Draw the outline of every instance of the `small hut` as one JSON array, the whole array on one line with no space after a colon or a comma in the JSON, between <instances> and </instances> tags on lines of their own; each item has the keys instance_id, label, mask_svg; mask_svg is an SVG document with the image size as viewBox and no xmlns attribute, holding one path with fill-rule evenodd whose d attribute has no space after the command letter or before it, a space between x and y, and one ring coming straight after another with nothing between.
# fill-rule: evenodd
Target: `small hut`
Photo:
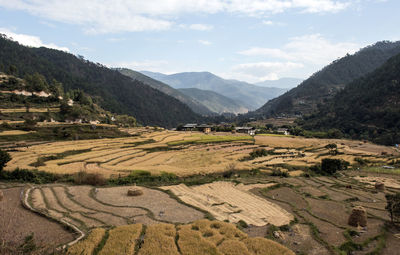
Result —
<instances>
[{"instance_id":1,"label":"small hut","mask_svg":"<svg viewBox=\"0 0 400 255\"><path fill-rule=\"evenodd\" d=\"M348 220L348 224L351 226L358 227L358 226L365 227L367 226L367 214L365 208L361 206L357 206L352 209L352 212Z\"/></svg>"},{"instance_id":2,"label":"small hut","mask_svg":"<svg viewBox=\"0 0 400 255\"><path fill-rule=\"evenodd\" d=\"M375 185L375 189L378 191L384 192L385 191L385 187L384 183L380 182L376 182Z\"/></svg>"}]
</instances>

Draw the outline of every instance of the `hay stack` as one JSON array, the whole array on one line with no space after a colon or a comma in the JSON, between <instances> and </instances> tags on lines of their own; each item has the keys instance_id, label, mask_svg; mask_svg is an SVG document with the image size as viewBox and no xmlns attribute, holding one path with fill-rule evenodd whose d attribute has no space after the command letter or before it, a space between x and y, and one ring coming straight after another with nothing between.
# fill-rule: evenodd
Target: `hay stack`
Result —
<instances>
[{"instance_id":1,"label":"hay stack","mask_svg":"<svg viewBox=\"0 0 400 255\"><path fill-rule=\"evenodd\" d=\"M0 202L3 200L4 196L2 191L0 189Z\"/></svg>"},{"instance_id":2,"label":"hay stack","mask_svg":"<svg viewBox=\"0 0 400 255\"><path fill-rule=\"evenodd\" d=\"M139 196L143 194L143 192L140 188L136 187L129 189L127 193L128 196Z\"/></svg>"},{"instance_id":3,"label":"hay stack","mask_svg":"<svg viewBox=\"0 0 400 255\"><path fill-rule=\"evenodd\" d=\"M367 214L365 209L361 206L357 206L352 209L352 212L348 220L348 224L351 226L358 227L358 226L365 227L367 226Z\"/></svg>"},{"instance_id":4,"label":"hay stack","mask_svg":"<svg viewBox=\"0 0 400 255\"><path fill-rule=\"evenodd\" d=\"M380 182L376 182L375 184L375 188L376 190L384 192L385 191L385 187L384 183Z\"/></svg>"}]
</instances>

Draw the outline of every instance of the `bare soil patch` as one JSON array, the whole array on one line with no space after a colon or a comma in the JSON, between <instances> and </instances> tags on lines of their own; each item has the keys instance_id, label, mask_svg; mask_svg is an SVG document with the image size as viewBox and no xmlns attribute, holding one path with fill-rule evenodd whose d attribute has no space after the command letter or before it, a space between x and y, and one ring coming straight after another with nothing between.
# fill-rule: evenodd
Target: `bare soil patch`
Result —
<instances>
[{"instance_id":1,"label":"bare soil patch","mask_svg":"<svg viewBox=\"0 0 400 255\"><path fill-rule=\"evenodd\" d=\"M74 235L59 224L24 208L21 204L20 199L22 188L11 188L9 189L2 189L5 196L4 200L0 204L0 238L12 246L16 247L23 241L25 237L33 233L36 243L48 248L53 248L71 241L74 239Z\"/></svg>"},{"instance_id":2,"label":"bare soil patch","mask_svg":"<svg viewBox=\"0 0 400 255\"><path fill-rule=\"evenodd\" d=\"M100 188L96 194L96 198L100 201L107 204L120 207L123 206L135 206L149 209L154 215L156 219L172 222L186 223L203 218L203 213L200 212L194 209L179 203L167 194L161 191L141 187L143 194L139 196L131 197L133 196L127 196L127 191L135 186L125 186L123 187Z\"/></svg>"}]
</instances>

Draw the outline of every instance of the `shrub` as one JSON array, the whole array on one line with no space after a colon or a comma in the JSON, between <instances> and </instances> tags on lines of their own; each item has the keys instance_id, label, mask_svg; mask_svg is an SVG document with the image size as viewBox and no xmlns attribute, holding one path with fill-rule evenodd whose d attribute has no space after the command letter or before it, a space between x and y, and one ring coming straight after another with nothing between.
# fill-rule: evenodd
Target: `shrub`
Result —
<instances>
[{"instance_id":1,"label":"shrub","mask_svg":"<svg viewBox=\"0 0 400 255\"><path fill-rule=\"evenodd\" d=\"M74 183L80 185L85 184L95 186L102 186L106 184L106 180L101 174L97 173L88 173L84 171L80 171L74 175Z\"/></svg>"},{"instance_id":2,"label":"shrub","mask_svg":"<svg viewBox=\"0 0 400 255\"><path fill-rule=\"evenodd\" d=\"M289 177L289 172L287 171L282 171L278 169L274 169L271 174L271 176L276 176L285 177Z\"/></svg>"},{"instance_id":3,"label":"shrub","mask_svg":"<svg viewBox=\"0 0 400 255\"><path fill-rule=\"evenodd\" d=\"M28 182L39 184L50 183L52 183L62 178L61 177L61 176L46 172L42 171L21 169L18 168L13 171L4 171L0 172L0 179L9 181Z\"/></svg>"},{"instance_id":4,"label":"shrub","mask_svg":"<svg viewBox=\"0 0 400 255\"><path fill-rule=\"evenodd\" d=\"M8 152L1 150L0 151L0 171L2 171L5 166L11 159L11 157Z\"/></svg>"},{"instance_id":5,"label":"shrub","mask_svg":"<svg viewBox=\"0 0 400 255\"><path fill-rule=\"evenodd\" d=\"M322 175L333 175L339 170L345 170L350 165L349 162L342 160L338 159L334 159L326 158L321 161L321 164L313 165L315 166L310 167L310 170Z\"/></svg>"},{"instance_id":6,"label":"shrub","mask_svg":"<svg viewBox=\"0 0 400 255\"><path fill-rule=\"evenodd\" d=\"M386 208L388 211L390 215L392 223L400 221L400 192L399 192L395 194L386 194L385 196L387 200L387 204Z\"/></svg>"}]
</instances>

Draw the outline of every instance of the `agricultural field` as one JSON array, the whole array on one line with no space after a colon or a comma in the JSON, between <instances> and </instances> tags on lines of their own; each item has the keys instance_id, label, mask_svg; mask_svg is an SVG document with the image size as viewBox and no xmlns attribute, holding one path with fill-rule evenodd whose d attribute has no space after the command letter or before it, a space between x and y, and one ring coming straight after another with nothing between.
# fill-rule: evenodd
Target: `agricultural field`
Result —
<instances>
[{"instance_id":1,"label":"agricultural field","mask_svg":"<svg viewBox=\"0 0 400 255\"><path fill-rule=\"evenodd\" d=\"M221 255L225 254L252 255L264 254L275 255L295 255L292 251L273 241L262 238L253 238L244 233L231 224L223 222L204 220L199 220L187 225L159 224L151 225L145 228L140 224L121 226L108 230L94 229L86 239L76 244L68 249L67 254L71 255L86 254L90 254L95 250L100 254L132 254L136 250L135 254L144 255L155 255L159 254L172 255L203 255L214 254ZM103 234L103 238L99 237Z\"/></svg>"},{"instance_id":2,"label":"agricultural field","mask_svg":"<svg viewBox=\"0 0 400 255\"><path fill-rule=\"evenodd\" d=\"M170 190L184 202L210 212L217 220L224 221L224 220L235 223L242 221L255 226L263 226L268 224L272 224L278 226L287 225L294 219L292 215L279 206L255 195L249 192L248 190L255 187L262 188L270 187L272 184L267 184L254 186L250 185L236 185L230 182L215 182L213 183L189 187L184 184L162 187L163 189ZM244 186L250 186L249 188Z\"/></svg>"},{"instance_id":3,"label":"agricultural field","mask_svg":"<svg viewBox=\"0 0 400 255\"><path fill-rule=\"evenodd\" d=\"M171 254L282 254L271 252L272 240L281 244L276 250L286 246L298 254L338 254L352 252L356 254L394 254L393 249L398 241L399 231L385 224L391 219L385 208L386 204L385 194L399 192L400 188L389 184L400 182L400 175L380 175L359 170L348 170L340 177L276 177L263 174L253 175L239 175L226 178L232 182L220 181L199 185L188 186L184 184L167 186L152 189L138 186L120 186L100 187L59 184L35 185L22 189L7 183L0 183L0 188L6 197L10 197L10 191L14 192L14 203L18 204L19 198L23 199L33 211L49 218L71 227L75 234L57 235L58 244L63 245L75 238L81 241L68 250L69 254L82 254L82 249L87 249L83 254L91 254L95 249L97 254L106 254L115 246L121 248L120 253L136 251L140 254L156 254L161 248ZM352 209L357 206L365 207L367 214L367 227L352 227L347 222ZM34 232L47 228L46 219L42 218L42 222L30 225ZM376 181L383 181L386 185L385 192L377 191L373 185L373 175ZM142 192L137 196L127 196L127 190L139 188ZM219 221L210 222L204 217L213 218ZM16 219L10 227L20 222Z\"/></svg>"},{"instance_id":4,"label":"agricultural field","mask_svg":"<svg viewBox=\"0 0 400 255\"><path fill-rule=\"evenodd\" d=\"M76 235L67 230L55 221L51 221L35 213L24 208L20 202L21 195L24 189L23 185L15 184L0 184L0 190L3 195L3 199L0 199L0 254L20 254L18 248L29 235L33 237L37 246L39 247L39 251L44 253L53 251L56 247L72 241L76 238Z\"/></svg>"},{"instance_id":5,"label":"agricultural field","mask_svg":"<svg viewBox=\"0 0 400 255\"><path fill-rule=\"evenodd\" d=\"M135 223L152 224L164 222L173 223L187 223L200 219L204 217L204 213L182 204L177 201L164 192L158 190L141 187L142 195L135 197L127 196L127 191L135 186L96 188L88 186L46 185L42 185L29 189L26 193L28 204L35 210L42 214L61 222L66 222L76 227L83 233L87 233L90 229L98 227L119 226Z\"/></svg>"},{"instance_id":6,"label":"agricultural field","mask_svg":"<svg viewBox=\"0 0 400 255\"><path fill-rule=\"evenodd\" d=\"M6 170L12 170L17 167L25 169L37 169L53 173L66 174L71 174L83 171L90 173L99 173L107 177L127 176L134 170L143 170L155 175L165 172L181 176L216 173L233 169L244 170L259 169L266 172L281 171L289 171L289 175L296 176L301 175L303 169L320 162L324 158L334 158L343 159L355 165L357 158L376 164L385 164L399 157L399 151L393 148L356 141L328 139L313 139L285 136L268 136L260 135L253 137L241 134L217 133L207 135L195 132L180 132L139 128L137 129L126 129L122 131L130 133L131 137L105 139L51 142L35 145L15 148L11 153L13 159L8 165ZM267 155L249 159L249 154L256 149L263 149L267 151ZM338 147L334 155L331 150L324 146L334 144Z\"/></svg>"},{"instance_id":7,"label":"agricultural field","mask_svg":"<svg viewBox=\"0 0 400 255\"><path fill-rule=\"evenodd\" d=\"M28 144L16 144L10 152L12 159L4 169L9 172L17 167L30 170L38 169L46 172L62 174L76 174L66 182L39 184L15 187L8 183L0 183L0 188L7 198L12 189L16 201L21 201L42 220L30 227L39 240L49 221L39 215L49 218L51 223L65 231L61 224L73 231L60 232L57 240L48 239L56 246L72 244L68 254L107 254L117 246L120 254L155 254L161 250L169 254L285 254L294 254L287 247L297 254L394 254L393 249L398 241L399 231L386 224L390 219L387 211L385 194L392 194L400 191L400 175L389 165L399 159L398 149L357 141L328 139L324 140L285 136L260 135L253 137L241 134L215 133L206 135L198 132L179 132L146 127L123 130L130 135L123 138L110 138ZM342 171L336 177L314 176L307 168L320 162L324 158L344 159L353 165L352 170ZM82 173L102 175L109 179L107 186L72 185L71 181ZM348 219L355 206L362 206L366 211L367 227L355 227L348 225ZM136 182L115 182L139 175L155 177L172 177L174 181L157 179L147 183ZM27 235L15 221L10 224L21 231L19 242ZM385 185L384 193L374 188L377 181ZM139 188L140 194L136 196L128 196L128 192ZM331 144L336 144L337 149L332 153Z\"/></svg>"}]
</instances>

